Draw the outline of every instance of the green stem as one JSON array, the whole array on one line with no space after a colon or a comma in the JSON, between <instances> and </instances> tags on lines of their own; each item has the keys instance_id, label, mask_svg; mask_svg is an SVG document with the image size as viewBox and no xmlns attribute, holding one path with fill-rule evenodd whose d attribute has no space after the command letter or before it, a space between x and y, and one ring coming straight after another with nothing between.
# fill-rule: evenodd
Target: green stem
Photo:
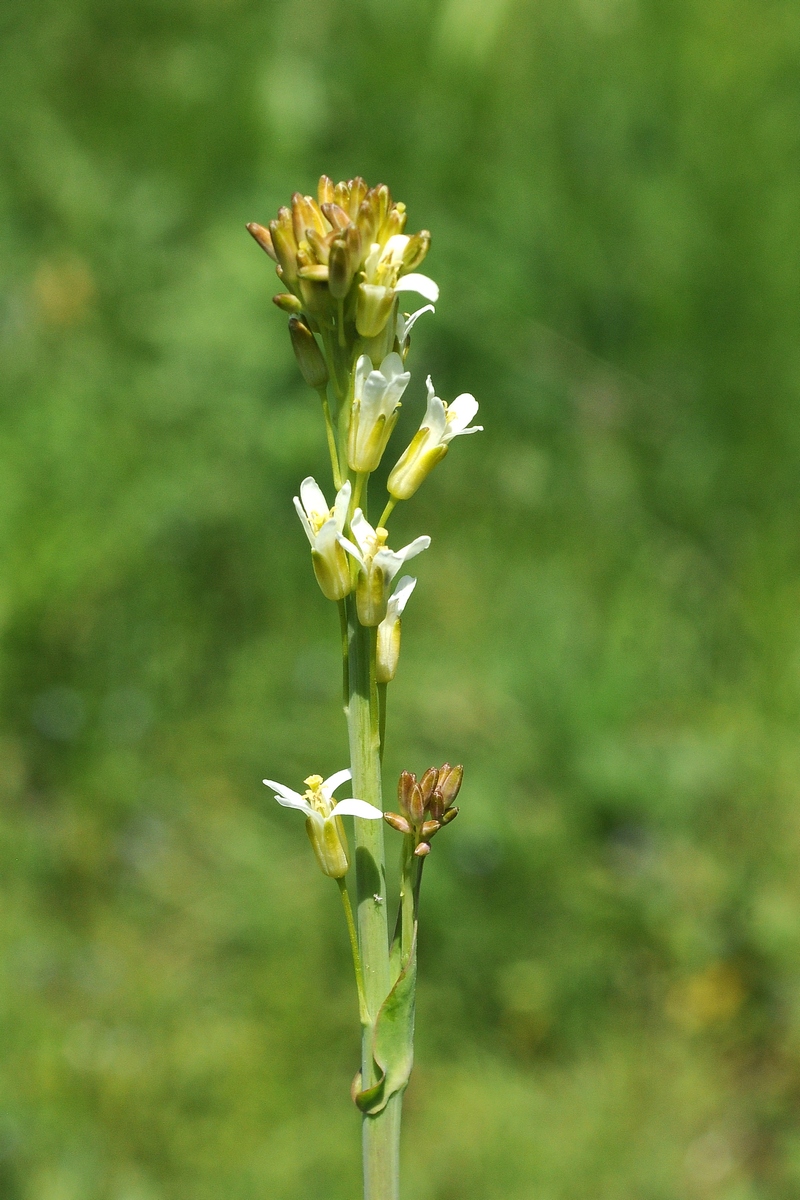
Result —
<instances>
[{"instance_id":1,"label":"green stem","mask_svg":"<svg viewBox=\"0 0 800 1200\"><path fill-rule=\"evenodd\" d=\"M337 880L341 896L347 924L355 973L358 997L360 1019L362 1027L369 1025L370 1019L365 995L362 966L352 908L345 880L343 876Z\"/></svg>"},{"instance_id":2,"label":"green stem","mask_svg":"<svg viewBox=\"0 0 800 1200\"><path fill-rule=\"evenodd\" d=\"M356 819L355 823L358 930L366 1005L371 1020L362 1033L362 1088L368 1088L376 1082L372 1045L374 1021L391 987L389 957L383 822ZM355 601L351 595L346 602L348 622L349 693L347 711L353 790L353 795L382 809L379 718L375 663L376 630L361 626L357 619ZM363 1118L362 1137L365 1200L399 1200L399 1178L400 1095L392 1097L382 1112Z\"/></svg>"},{"instance_id":3,"label":"green stem","mask_svg":"<svg viewBox=\"0 0 800 1200\"><path fill-rule=\"evenodd\" d=\"M321 400L325 422L327 439L332 469L334 485L337 491L342 487L342 480L335 434L333 426L326 388L319 388L319 395Z\"/></svg>"},{"instance_id":4,"label":"green stem","mask_svg":"<svg viewBox=\"0 0 800 1200\"><path fill-rule=\"evenodd\" d=\"M381 527L385 528L388 520L397 502L396 498L390 496L390 497L381 515L377 528Z\"/></svg>"}]
</instances>

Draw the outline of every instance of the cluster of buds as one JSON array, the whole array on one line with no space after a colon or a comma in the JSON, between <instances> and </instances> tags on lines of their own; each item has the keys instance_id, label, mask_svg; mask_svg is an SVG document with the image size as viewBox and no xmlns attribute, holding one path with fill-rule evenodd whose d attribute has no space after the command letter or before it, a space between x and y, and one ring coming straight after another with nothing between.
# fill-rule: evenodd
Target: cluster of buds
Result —
<instances>
[{"instance_id":1,"label":"cluster of buds","mask_svg":"<svg viewBox=\"0 0 800 1200\"><path fill-rule=\"evenodd\" d=\"M384 819L391 827L414 840L414 856L423 857L430 853L430 841L440 829L455 819L460 810L453 804L460 789L463 777L463 766L446 763L438 768L429 768L418 782L414 773L405 771L401 773L398 784L398 801L400 813L384 812Z\"/></svg>"},{"instance_id":2,"label":"cluster of buds","mask_svg":"<svg viewBox=\"0 0 800 1200\"><path fill-rule=\"evenodd\" d=\"M336 184L324 174L319 181L316 198L295 193L290 207L282 207L267 229L253 222L246 228L276 263L278 278L287 290L274 297L276 305L293 316L303 312L312 328L333 328L339 321L365 339L376 338L387 326L397 292L414 291L435 302L439 292L432 280L415 272L427 254L431 239L428 231L405 235L406 215L405 204L393 202L390 190L384 183L370 189L361 177Z\"/></svg>"}]
</instances>

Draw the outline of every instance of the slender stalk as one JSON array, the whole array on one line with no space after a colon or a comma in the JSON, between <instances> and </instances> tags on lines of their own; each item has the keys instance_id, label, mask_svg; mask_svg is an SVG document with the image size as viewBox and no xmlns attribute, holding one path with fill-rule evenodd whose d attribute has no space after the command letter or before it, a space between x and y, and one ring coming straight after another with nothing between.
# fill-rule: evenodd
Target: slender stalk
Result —
<instances>
[{"instance_id":1,"label":"slender stalk","mask_svg":"<svg viewBox=\"0 0 800 1200\"><path fill-rule=\"evenodd\" d=\"M353 913L345 879L342 877L337 880L341 896L348 929L357 987L360 1020L363 1027L369 1025L370 1019L365 996L362 967Z\"/></svg>"},{"instance_id":2,"label":"slender stalk","mask_svg":"<svg viewBox=\"0 0 800 1200\"><path fill-rule=\"evenodd\" d=\"M322 387L319 391L325 422L327 441L331 462L334 485L337 491L342 487L342 480L335 434L333 426L326 388Z\"/></svg>"},{"instance_id":3,"label":"slender stalk","mask_svg":"<svg viewBox=\"0 0 800 1200\"><path fill-rule=\"evenodd\" d=\"M394 508L397 502L396 498L390 496L388 501L379 520L377 527L386 527L386 523Z\"/></svg>"},{"instance_id":4,"label":"slender stalk","mask_svg":"<svg viewBox=\"0 0 800 1200\"><path fill-rule=\"evenodd\" d=\"M356 819L355 824L358 931L366 1004L370 1019L362 1034L362 1087L367 1088L376 1082L372 1048L373 1024L391 986L389 959L383 822ZM376 631L359 625L353 596L346 601L348 617L349 695L347 713L354 795L382 809L379 719L375 663ZM399 1180L400 1096L393 1097L379 1114L363 1117L362 1142L364 1170L364 1200L399 1200Z\"/></svg>"}]
</instances>

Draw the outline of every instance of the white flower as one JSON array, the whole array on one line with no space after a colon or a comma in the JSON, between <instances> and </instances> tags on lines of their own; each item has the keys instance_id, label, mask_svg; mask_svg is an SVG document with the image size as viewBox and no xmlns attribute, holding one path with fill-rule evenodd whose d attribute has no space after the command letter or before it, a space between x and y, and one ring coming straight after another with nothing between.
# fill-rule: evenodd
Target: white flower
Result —
<instances>
[{"instance_id":1,"label":"white flower","mask_svg":"<svg viewBox=\"0 0 800 1200\"><path fill-rule=\"evenodd\" d=\"M408 342L411 330L420 316L428 312L435 313L435 309L433 304L428 304L416 310L413 314L405 314L398 312L397 316L396 331L396 336L400 349L401 356L405 359L408 348Z\"/></svg>"},{"instance_id":2,"label":"white flower","mask_svg":"<svg viewBox=\"0 0 800 1200\"><path fill-rule=\"evenodd\" d=\"M399 656L401 632L401 616L418 580L409 576L402 576L387 603L387 615L378 627L377 636L376 678L378 683L386 683L392 680L396 672Z\"/></svg>"},{"instance_id":3,"label":"white flower","mask_svg":"<svg viewBox=\"0 0 800 1200\"><path fill-rule=\"evenodd\" d=\"M356 316L357 333L366 338L377 336L386 324L396 293L412 291L421 295L427 300L434 303L439 299L439 289L435 282L426 275L416 272L400 275L408 253L414 253L413 239L407 235L398 233L390 237L382 247L378 241L372 244L363 264L363 282L359 285Z\"/></svg>"},{"instance_id":4,"label":"white flower","mask_svg":"<svg viewBox=\"0 0 800 1200\"><path fill-rule=\"evenodd\" d=\"M313 775L304 780L307 790L301 794L273 780L263 780L265 785L272 788L279 804L302 811L306 816L306 829L319 864L324 873L334 878L342 878L349 868L349 859L346 835L341 820L343 815L351 815L362 819L381 820L382 812L367 802L354 798L345 799L334 803L332 793L347 780L351 779L351 771L345 768L324 781L320 775Z\"/></svg>"},{"instance_id":5,"label":"white flower","mask_svg":"<svg viewBox=\"0 0 800 1200\"><path fill-rule=\"evenodd\" d=\"M448 406L435 393L431 378L427 378L428 401L425 416L416 435L391 472L387 484L388 491L396 499L407 499L412 496L426 476L448 451L449 444L455 437L481 431L483 426L468 426L480 406L470 393L461 394Z\"/></svg>"},{"instance_id":6,"label":"white flower","mask_svg":"<svg viewBox=\"0 0 800 1200\"><path fill-rule=\"evenodd\" d=\"M339 542L356 560L361 568L358 577L356 587L356 599L359 621L366 626L377 626L386 617L387 607L388 587L404 563L430 546L430 537L424 534L399 551L393 551L385 545L389 533L383 528L373 529L360 509L356 509L351 522L351 530L357 545L340 535Z\"/></svg>"},{"instance_id":7,"label":"white flower","mask_svg":"<svg viewBox=\"0 0 800 1200\"><path fill-rule=\"evenodd\" d=\"M361 355L356 365L353 398L348 435L348 463L351 469L358 472L372 472L378 466L396 421L401 398L410 380L410 372L403 372L403 363L399 354L392 352L384 358L379 369L374 369L369 355Z\"/></svg>"},{"instance_id":8,"label":"white flower","mask_svg":"<svg viewBox=\"0 0 800 1200\"><path fill-rule=\"evenodd\" d=\"M329 509L323 493L313 477L306 477L300 485L300 498L294 496L294 504L311 545L312 562L317 580L324 595L331 600L342 600L351 590L352 584L348 560L338 539L345 526L351 493L351 485L348 480L338 491L333 508Z\"/></svg>"}]
</instances>

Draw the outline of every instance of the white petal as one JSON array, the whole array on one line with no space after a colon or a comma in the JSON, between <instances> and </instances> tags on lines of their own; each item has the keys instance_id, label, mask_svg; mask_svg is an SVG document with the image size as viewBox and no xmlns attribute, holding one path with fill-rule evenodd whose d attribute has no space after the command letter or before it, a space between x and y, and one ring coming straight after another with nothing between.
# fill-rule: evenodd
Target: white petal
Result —
<instances>
[{"instance_id":1,"label":"white petal","mask_svg":"<svg viewBox=\"0 0 800 1200\"><path fill-rule=\"evenodd\" d=\"M298 497L294 497L293 500L295 508L302 523L309 541L312 546L314 546L315 536L305 511Z\"/></svg>"},{"instance_id":2,"label":"white petal","mask_svg":"<svg viewBox=\"0 0 800 1200\"><path fill-rule=\"evenodd\" d=\"M372 362L368 355L361 355L357 361L354 382L354 398L359 401L362 397L364 385L366 381L373 369Z\"/></svg>"},{"instance_id":3,"label":"white petal","mask_svg":"<svg viewBox=\"0 0 800 1200\"><path fill-rule=\"evenodd\" d=\"M435 442L441 441L447 429L447 418L445 404L434 392L430 377L429 376L427 381L428 393L428 398L425 416L421 424L420 429L426 428L430 430Z\"/></svg>"},{"instance_id":4,"label":"white petal","mask_svg":"<svg viewBox=\"0 0 800 1200\"><path fill-rule=\"evenodd\" d=\"M387 607L387 615L384 621L392 622L400 617L417 583L416 578L409 576L403 576L398 583L392 595L389 599Z\"/></svg>"},{"instance_id":5,"label":"white petal","mask_svg":"<svg viewBox=\"0 0 800 1200\"><path fill-rule=\"evenodd\" d=\"M426 535L421 535L405 547L395 553L404 561L408 561L429 547L431 542L430 536Z\"/></svg>"},{"instance_id":6,"label":"white petal","mask_svg":"<svg viewBox=\"0 0 800 1200\"><path fill-rule=\"evenodd\" d=\"M397 325L397 338L401 345L404 346L414 325L420 316L428 312L436 313L433 304L427 304L410 315L405 315L398 312Z\"/></svg>"},{"instance_id":7,"label":"white petal","mask_svg":"<svg viewBox=\"0 0 800 1200\"><path fill-rule=\"evenodd\" d=\"M465 393L458 396L448 407L447 414L450 437L456 436L464 431L477 412L479 407L477 400L470 393Z\"/></svg>"},{"instance_id":8,"label":"white petal","mask_svg":"<svg viewBox=\"0 0 800 1200\"><path fill-rule=\"evenodd\" d=\"M417 273L411 273L400 278L394 288L396 292L412 291L421 295L430 302L436 303L439 298L439 288L433 280L423 274Z\"/></svg>"},{"instance_id":9,"label":"white petal","mask_svg":"<svg viewBox=\"0 0 800 1200\"><path fill-rule=\"evenodd\" d=\"M283 806L301 810L308 814L314 811L308 801L298 793L275 781L266 779L262 782L276 793L274 798Z\"/></svg>"},{"instance_id":10,"label":"white petal","mask_svg":"<svg viewBox=\"0 0 800 1200\"><path fill-rule=\"evenodd\" d=\"M343 782L352 778L351 770L348 767L335 773L323 782L323 788L331 795Z\"/></svg>"},{"instance_id":11,"label":"white petal","mask_svg":"<svg viewBox=\"0 0 800 1200\"><path fill-rule=\"evenodd\" d=\"M338 491L334 506L334 515L337 531L342 532L345 524L351 496L351 484L348 479Z\"/></svg>"},{"instance_id":12,"label":"white petal","mask_svg":"<svg viewBox=\"0 0 800 1200\"><path fill-rule=\"evenodd\" d=\"M309 517L316 516L322 519L328 518L329 507L321 489L313 477L306 477L300 485L300 495L305 509Z\"/></svg>"},{"instance_id":13,"label":"white petal","mask_svg":"<svg viewBox=\"0 0 800 1200\"><path fill-rule=\"evenodd\" d=\"M354 557L362 569L366 570L366 564L361 552L354 544L341 534L337 534L337 539L340 545Z\"/></svg>"},{"instance_id":14,"label":"white petal","mask_svg":"<svg viewBox=\"0 0 800 1200\"><path fill-rule=\"evenodd\" d=\"M351 521L351 530L363 555L375 544L376 534L374 529L369 523L360 508L356 508Z\"/></svg>"},{"instance_id":15,"label":"white petal","mask_svg":"<svg viewBox=\"0 0 800 1200\"><path fill-rule=\"evenodd\" d=\"M339 801L332 810L331 816L337 816L350 815L364 819L376 820L382 818L382 812L372 805L362 800L354 798L350 798Z\"/></svg>"},{"instance_id":16,"label":"white petal","mask_svg":"<svg viewBox=\"0 0 800 1200\"><path fill-rule=\"evenodd\" d=\"M381 262L386 263L392 261L399 264L410 240L409 235L401 234L397 234L391 236L387 241L383 249L381 256Z\"/></svg>"},{"instance_id":17,"label":"white petal","mask_svg":"<svg viewBox=\"0 0 800 1200\"><path fill-rule=\"evenodd\" d=\"M314 549L320 554L326 557L332 554L339 535L335 518L331 517L321 526L314 540Z\"/></svg>"}]
</instances>

